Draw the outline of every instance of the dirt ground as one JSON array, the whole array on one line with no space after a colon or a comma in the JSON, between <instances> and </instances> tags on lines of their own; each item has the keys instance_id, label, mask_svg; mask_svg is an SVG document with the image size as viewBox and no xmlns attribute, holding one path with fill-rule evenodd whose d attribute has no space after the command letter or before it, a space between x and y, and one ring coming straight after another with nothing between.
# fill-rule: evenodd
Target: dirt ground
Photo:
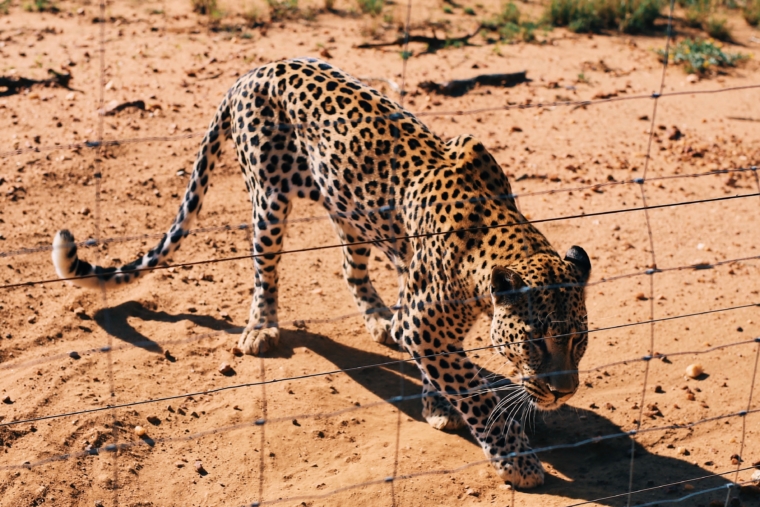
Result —
<instances>
[{"instance_id":1,"label":"dirt ground","mask_svg":"<svg viewBox=\"0 0 760 507\"><path fill-rule=\"evenodd\" d=\"M449 433L433 430L421 417L419 400L385 401L420 393L419 375L411 363L355 368L402 359L401 352L371 342L342 279L338 249L286 254L281 264L280 348L263 358L235 357L231 350L247 317L252 285L252 260L244 259L162 270L131 286L103 294L52 282L0 290L0 423L172 396L169 400L0 427L0 506L204 506L278 503L284 505L507 505L512 506L627 505L631 441L620 433L637 428L646 376L642 431L635 439L633 486L632 504L672 500L707 489L681 505L723 505L744 435L741 469L760 461L760 413L736 414L747 409L758 351L760 287L760 198L714 199L758 193L756 174L746 171L704 175L713 170L749 167L760 159L760 88L705 95L694 91L758 84L760 68L754 59L727 73L691 82L681 68L668 68L664 91L682 93L659 100L645 193L648 206L711 200L649 210L657 275L643 274L653 263L644 211L623 211L642 206L641 186L624 182L643 176L653 103L649 98L588 105L506 109L502 106L648 95L659 89L663 69L653 50L664 47L663 31L646 36L585 36L558 29L538 35L541 43L489 44L477 36L470 45L427 53L416 43L404 69L399 47L360 50L354 46L370 40L395 40L407 4L390 4L386 21L353 14L355 6L337 1L334 11L254 29L240 28L246 5L221 5L227 14L216 31L183 0L159 4L134 1L109 4L102 24L97 4L59 2L60 13L27 13L16 4L0 21L0 74L43 79L48 68L71 71L73 90L40 87L0 98L0 282L6 285L55 278L48 247L57 228L69 227L79 239L114 239L79 251L82 258L114 266L152 247L177 210L199 140L223 92L241 75L262 62L293 56L318 56L372 83L399 101L389 81L406 87L405 105L443 138L470 132L484 142L510 177L521 209L562 252L575 243L589 251L594 268L587 294L591 334L578 392L562 410L537 416L528 426L532 443L539 453L548 473L544 487L516 493L500 481L467 431ZM250 204L232 155L216 173L196 232L188 237L173 262L223 259L248 253L248 231L234 227L250 220ZM285 245L288 250L338 243L322 210L305 201L296 204ZM459 98L426 94L419 83L525 70L531 81L511 88L479 87ZM437 0L412 5L412 33L432 35L431 22L447 21L450 35L468 33L477 22L459 9L447 16ZM142 100L146 107L100 117L100 30L105 36L103 105ZM750 54L758 49L758 33L733 16L735 42L726 49ZM377 257L371 271L386 301L393 301L397 282L385 259ZM488 345L488 322L482 321L465 340L467 348ZM474 355L479 364L498 372L505 367L487 349ZM98 139L101 118L104 140L128 140L102 149L70 145ZM734 505L760 506L760 496L733 491ZM306 377L189 396L210 389L301 376ZM696 380L684 377L685 366L699 361L706 373ZM652 338L659 358L643 362ZM720 261L713 269L673 269ZM527 12L539 12L538 4L519 4ZM758 385L750 409L760 409ZM138 424L148 430L143 439L133 433ZM737 479L748 481L753 470L742 470ZM219 374L220 363L229 363L232 372ZM493 13L497 2L477 8Z\"/></svg>"}]
</instances>

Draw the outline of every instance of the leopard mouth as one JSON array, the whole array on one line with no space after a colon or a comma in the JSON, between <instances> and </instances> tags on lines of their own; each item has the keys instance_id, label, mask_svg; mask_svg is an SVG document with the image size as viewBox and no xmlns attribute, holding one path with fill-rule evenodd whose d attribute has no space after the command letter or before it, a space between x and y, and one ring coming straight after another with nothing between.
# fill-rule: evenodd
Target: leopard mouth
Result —
<instances>
[{"instance_id":1,"label":"leopard mouth","mask_svg":"<svg viewBox=\"0 0 760 507\"><path fill-rule=\"evenodd\" d=\"M535 382L523 384L526 391L530 396L532 404L538 409L544 411L552 411L557 410L575 395L576 390L569 392L560 392L552 390L548 384Z\"/></svg>"}]
</instances>

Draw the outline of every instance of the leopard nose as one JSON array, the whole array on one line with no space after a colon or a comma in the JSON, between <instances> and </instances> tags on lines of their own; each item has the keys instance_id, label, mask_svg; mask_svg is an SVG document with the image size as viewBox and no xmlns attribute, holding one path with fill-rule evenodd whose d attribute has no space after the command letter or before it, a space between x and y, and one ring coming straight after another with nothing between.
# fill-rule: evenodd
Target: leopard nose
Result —
<instances>
[{"instance_id":1,"label":"leopard nose","mask_svg":"<svg viewBox=\"0 0 760 507\"><path fill-rule=\"evenodd\" d=\"M549 386L549 390L550 392L554 397L555 401L557 401L566 396L571 395L575 392L573 391L564 391L556 390Z\"/></svg>"}]
</instances>

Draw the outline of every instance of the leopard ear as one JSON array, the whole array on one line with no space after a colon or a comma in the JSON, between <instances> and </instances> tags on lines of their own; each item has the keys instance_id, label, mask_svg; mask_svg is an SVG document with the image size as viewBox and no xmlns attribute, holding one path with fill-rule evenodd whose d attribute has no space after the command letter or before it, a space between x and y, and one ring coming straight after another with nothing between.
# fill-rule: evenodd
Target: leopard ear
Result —
<instances>
[{"instance_id":1,"label":"leopard ear","mask_svg":"<svg viewBox=\"0 0 760 507\"><path fill-rule=\"evenodd\" d=\"M584 283L588 278L590 273L591 267L590 259L584 249L578 246L573 246L566 252L565 260L576 266L582 274Z\"/></svg>"},{"instance_id":2,"label":"leopard ear","mask_svg":"<svg viewBox=\"0 0 760 507\"><path fill-rule=\"evenodd\" d=\"M490 288L493 301L495 305L509 305L514 304L522 298L522 289L526 286L521 277L515 272L507 268L496 266L492 271Z\"/></svg>"}]
</instances>

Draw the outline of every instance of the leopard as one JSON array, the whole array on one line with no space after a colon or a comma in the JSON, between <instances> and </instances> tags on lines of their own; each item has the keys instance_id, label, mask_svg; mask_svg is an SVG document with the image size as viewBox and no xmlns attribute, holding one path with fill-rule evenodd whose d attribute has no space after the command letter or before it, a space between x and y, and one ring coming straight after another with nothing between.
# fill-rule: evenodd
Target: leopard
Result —
<instances>
[{"instance_id":1,"label":"leopard","mask_svg":"<svg viewBox=\"0 0 760 507\"><path fill-rule=\"evenodd\" d=\"M585 289L592 265L585 250L573 245L561 257L543 234L520 212L507 175L482 143L467 134L444 141L402 105L329 63L315 58L296 58L265 64L241 76L223 97L202 139L177 216L156 246L132 262L116 267L99 267L79 258L74 234L63 228L54 235L52 255L57 277L83 287L109 289L125 285L162 266L176 253L200 212L213 171L219 166L223 143L231 140L252 205L253 294L249 317L236 346L247 354L259 356L275 349L281 336L278 321L279 265L289 213L296 198L310 199L325 208L341 244L343 275L371 337L379 343L402 348L421 372L423 417L434 428L447 431L467 427L502 480L517 488L534 488L544 483L544 468L530 446L522 419L515 416L516 403L547 411L558 409L573 396L579 387L578 364L588 345ZM517 375L495 381L471 360L463 341L481 314L490 319L490 350ZM386 306L368 276L372 248L383 253L400 278L396 305Z\"/></svg>"}]
</instances>

